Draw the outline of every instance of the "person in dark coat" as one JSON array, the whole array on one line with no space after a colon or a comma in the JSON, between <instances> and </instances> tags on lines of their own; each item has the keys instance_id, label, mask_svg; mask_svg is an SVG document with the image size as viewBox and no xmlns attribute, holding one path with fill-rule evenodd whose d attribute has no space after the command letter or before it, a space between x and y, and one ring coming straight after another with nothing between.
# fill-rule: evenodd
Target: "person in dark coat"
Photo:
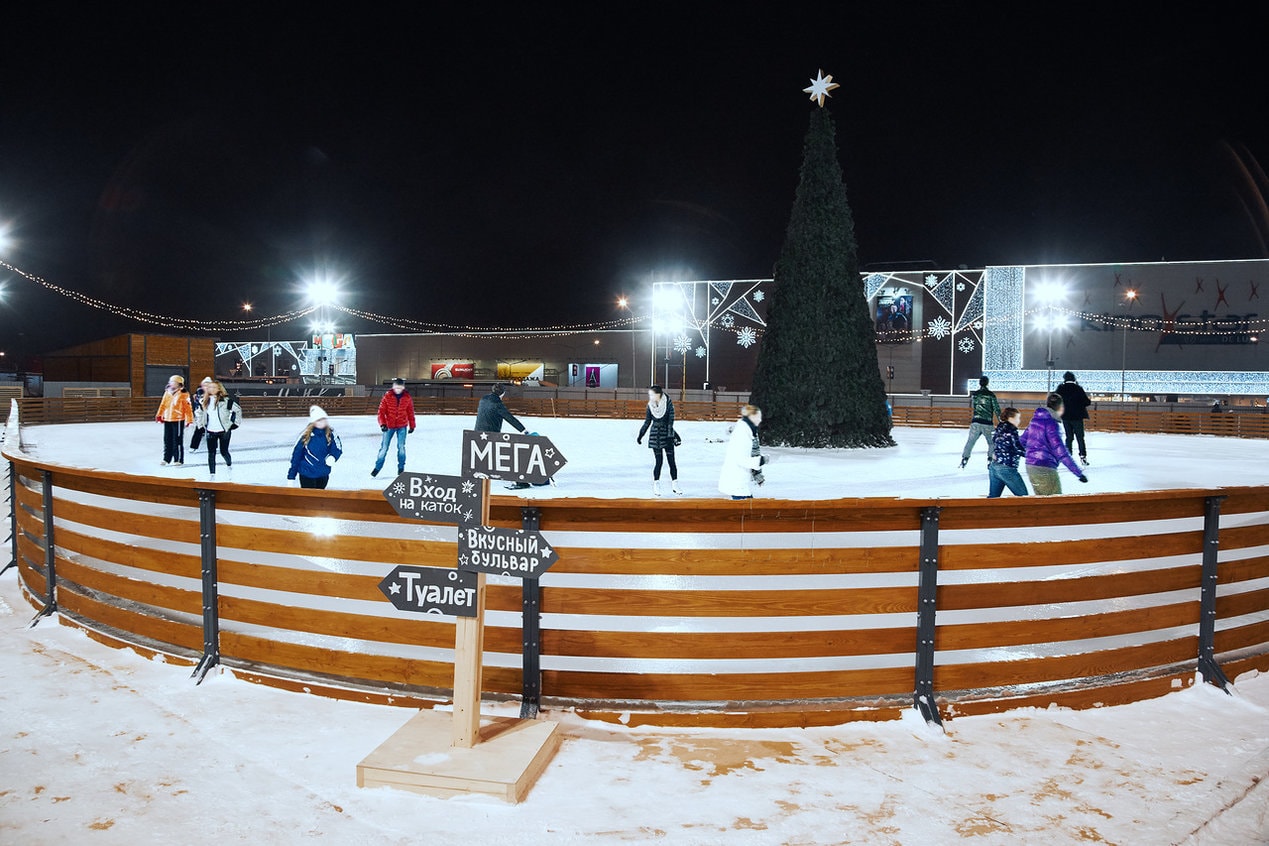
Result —
<instances>
[{"instance_id":1,"label":"person in dark coat","mask_svg":"<svg viewBox=\"0 0 1269 846\"><path fill-rule=\"evenodd\" d=\"M491 392L479 400L475 431L492 432L500 432L504 420L514 427L517 431L524 433L526 428L506 407L502 400L505 390L505 386L501 384L495 384Z\"/></svg>"},{"instance_id":2,"label":"person in dark coat","mask_svg":"<svg viewBox=\"0 0 1269 846\"><path fill-rule=\"evenodd\" d=\"M1089 417L1087 410L1091 401L1084 389L1078 383L1074 374L1068 370L1063 376L1064 382L1056 388L1055 392L1062 397L1065 409L1062 419L1065 430L1065 446L1068 453L1072 450L1073 442L1077 441L1080 460L1084 465L1088 465L1084 423Z\"/></svg>"},{"instance_id":3,"label":"person in dark coat","mask_svg":"<svg viewBox=\"0 0 1269 846\"><path fill-rule=\"evenodd\" d=\"M648 401L645 419L635 442L641 443L646 432L648 439L648 446L654 453L653 484L653 496L661 496L661 491L659 483L662 468L663 456L669 467L672 491L676 494L683 494L677 483L677 469L674 450L679 439L674 430L674 412L671 400L665 395L661 386L653 384L648 391Z\"/></svg>"},{"instance_id":4,"label":"person in dark coat","mask_svg":"<svg viewBox=\"0 0 1269 846\"><path fill-rule=\"evenodd\" d=\"M988 498L999 498L1006 487L1017 496L1027 496L1028 491L1017 468L1019 462L1025 455L1025 449L1020 440L1017 426L1021 417L1019 410L1008 406L1000 414L1000 423L993 432L992 441L994 449L989 465L989 489Z\"/></svg>"}]
</instances>

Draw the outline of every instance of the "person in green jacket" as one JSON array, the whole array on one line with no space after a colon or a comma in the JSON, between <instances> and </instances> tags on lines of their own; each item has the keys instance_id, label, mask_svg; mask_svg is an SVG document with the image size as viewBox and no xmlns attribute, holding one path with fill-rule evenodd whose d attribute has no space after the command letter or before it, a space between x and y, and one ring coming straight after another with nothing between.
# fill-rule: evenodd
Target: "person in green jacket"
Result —
<instances>
[{"instance_id":1,"label":"person in green jacket","mask_svg":"<svg viewBox=\"0 0 1269 846\"><path fill-rule=\"evenodd\" d=\"M994 422L1001 419L1001 409L996 396L987 386L989 382L988 377L982 375L979 379L980 388L969 395L972 412L972 419L967 440L963 450L960 467L965 468L978 438L984 438L987 444L989 465L994 456L994 451L992 438Z\"/></svg>"}]
</instances>

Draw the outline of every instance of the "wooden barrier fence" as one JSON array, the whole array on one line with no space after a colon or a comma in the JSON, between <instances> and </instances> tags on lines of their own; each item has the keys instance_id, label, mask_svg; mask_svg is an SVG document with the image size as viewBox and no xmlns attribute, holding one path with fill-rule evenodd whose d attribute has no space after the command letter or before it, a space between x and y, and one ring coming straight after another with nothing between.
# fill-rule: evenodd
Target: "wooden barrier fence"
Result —
<instances>
[{"instance_id":1,"label":"wooden barrier fence","mask_svg":"<svg viewBox=\"0 0 1269 846\"><path fill-rule=\"evenodd\" d=\"M491 524L516 529L530 504L561 559L540 581L541 704L632 724L791 726L895 717L925 693L945 716L1055 703L1075 707L1136 701L1192 684L1197 670L1217 685L1247 669L1269 670L1269 488L1222 489L994 500L676 501L492 498ZM141 477L56 466L28 459L11 446L16 565L27 599L104 640L198 664L220 663L255 681L332 696L419 706L445 700L453 683L454 620L398 612L377 586L397 564L454 567L456 527L401 521L376 491L316 491ZM522 582L491 575L487 595L483 692L512 699L523 691Z\"/></svg>"}]
</instances>

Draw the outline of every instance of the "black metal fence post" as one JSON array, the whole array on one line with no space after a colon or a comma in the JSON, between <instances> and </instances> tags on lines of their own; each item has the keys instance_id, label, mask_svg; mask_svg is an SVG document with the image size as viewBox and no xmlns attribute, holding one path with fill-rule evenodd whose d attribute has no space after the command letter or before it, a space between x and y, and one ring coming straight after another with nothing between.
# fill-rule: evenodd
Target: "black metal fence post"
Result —
<instances>
[{"instance_id":1,"label":"black metal fence post","mask_svg":"<svg viewBox=\"0 0 1269 846\"><path fill-rule=\"evenodd\" d=\"M210 669L219 663L219 625L215 490L199 489L200 526L200 545L203 622L203 655L194 670L191 677L197 678L196 684L200 684Z\"/></svg>"},{"instance_id":2,"label":"black metal fence post","mask_svg":"<svg viewBox=\"0 0 1269 846\"><path fill-rule=\"evenodd\" d=\"M35 616L29 624L32 628L44 617L49 616L57 611L56 594L56 582L53 501L52 473L46 469L42 474L42 509L44 526L45 568L47 595L45 605Z\"/></svg>"},{"instance_id":3,"label":"black metal fence post","mask_svg":"<svg viewBox=\"0 0 1269 846\"><path fill-rule=\"evenodd\" d=\"M1218 578L1219 526L1220 507L1224 496L1210 496L1205 499L1204 516L1204 535L1202 553L1202 571L1200 601L1199 650L1197 667L1205 682L1221 687L1228 695L1230 682L1215 659L1214 643Z\"/></svg>"},{"instance_id":4,"label":"black metal fence post","mask_svg":"<svg viewBox=\"0 0 1269 846\"><path fill-rule=\"evenodd\" d=\"M918 595L918 611L914 706L928 723L943 726L936 702L933 683L937 601L937 579L939 559L939 516L942 508L935 506L928 506L921 509L920 552Z\"/></svg>"},{"instance_id":5,"label":"black metal fence post","mask_svg":"<svg viewBox=\"0 0 1269 846\"><path fill-rule=\"evenodd\" d=\"M520 718L525 719L537 718L540 708L541 688L540 607L541 588L539 578L523 578L522 583L522 632L523 636L522 671L522 702ZM540 526L540 510L535 507L522 507L522 529L528 532L537 532Z\"/></svg>"},{"instance_id":6,"label":"black metal fence post","mask_svg":"<svg viewBox=\"0 0 1269 846\"><path fill-rule=\"evenodd\" d=\"M11 544L11 560L0 571L0 576L9 569L17 566L18 557L17 544L17 520L16 511L17 507L16 498L16 470L13 461L8 461L8 499L10 512L9 516L10 530L8 540Z\"/></svg>"}]
</instances>

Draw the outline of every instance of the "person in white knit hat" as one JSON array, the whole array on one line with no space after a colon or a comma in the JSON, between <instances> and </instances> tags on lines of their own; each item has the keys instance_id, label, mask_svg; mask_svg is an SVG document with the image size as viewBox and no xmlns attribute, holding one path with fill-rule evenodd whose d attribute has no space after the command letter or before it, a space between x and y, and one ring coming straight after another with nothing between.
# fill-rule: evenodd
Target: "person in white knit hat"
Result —
<instances>
[{"instance_id":1,"label":"person in white knit hat","mask_svg":"<svg viewBox=\"0 0 1269 846\"><path fill-rule=\"evenodd\" d=\"M329 423L326 412L321 407L314 405L309 408L309 422L294 446L287 481L299 480L300 488L326 489L331 469L342 455L342 446L339 438Z\"/></svg>"}]
</instances>

